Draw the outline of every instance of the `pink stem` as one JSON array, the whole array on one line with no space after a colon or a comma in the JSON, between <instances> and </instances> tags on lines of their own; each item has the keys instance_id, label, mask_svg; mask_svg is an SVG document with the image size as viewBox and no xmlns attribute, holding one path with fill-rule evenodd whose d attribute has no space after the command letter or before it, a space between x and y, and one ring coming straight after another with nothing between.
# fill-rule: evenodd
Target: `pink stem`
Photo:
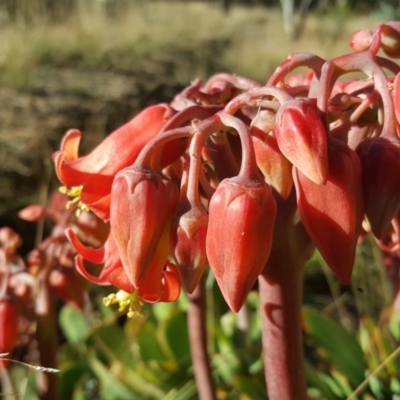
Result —
<instances>
[{"instance_id":1,"label":"pink stem","mask_svg":"<svg viewBox=\"0 0 400 400\"><path fill-rule=\"evenodd\" d=\"M48 278L50 272L55 265L54 253L57 251L56 239L51 236L48 239L44 261L41 272L38 277L38 288L34 306L34 311L36 315L36 337L40 362L40 366L48 368L57 368L57 326L54 295L50 287ZM56 374L39 371L37 374L37 392L40 400L55 400L58 396L57 382L58 378Z\"/></svg>"},{"instance_id":2,"label":"pink stem","mask_svg":"<svg viewBox=\"0 0 400 400\"><path fill-rule=\"evenodd\" d=\"M192 127L185 125L189 122L196 119L202 120L208 118L220 109L220 107L208 107L198 106L191 106L181 111L168 121L162 129L159 134L146 144L135 163L135 165L139 165L150 168L152 165L152 159L157 157L161 151L164 144L172 140L178 139L186 137L190 137L193 133Z\"/></svg>"},{"instance_id":3,"label":"pink stem","mask_svg":"<svg viewBox=\"0 0 400 400\"><path fill-rule=\"evenodd\" d=\"M188 323L191 354L195 379L198 391L199 400L212 400L216 399L215 388L215 384L212 377L211 370L210 361L207 349L207 343L206 320L205 312L206 308L204 279L202 279L192 294L188 295L190 301L188 315Z\"/></svg>"},{"instance_id":4,"label":"pink stem","mask_svg":"<svg viewBox=\"0 0 400 400\"><path fill-rule=\"evenodd\" d=\"M242 151L242 161L239 173L240 176L245 177L251 180L257 180L260 176L256 162L254 150L249 129L246 124L239 119L223 112L217 114L225 126L233 128L238 132L241 141Z\"/></svg>"},{"instance_id":5,"label":"pink stem","mask_svg":"<svg viewBox=\"0 0 400 400\"><path fill-rule=\"evenodd\" d=\"M269 261L259 279L260 304L261 308L263 353L268 394L270 400L307 400L302 337L301 305L302 301L303 263L312 254L309 250L311 243L306 233L293 224L293 217L296 207L294 191L287 201L278 200L278 215L275 227L273 245Z\"/></svg>"},{"instance_id":6,"label":"pink stem","mask_svg":"<svg viewBox=\"0 0 400 400\"><path fill-rule=\"evenodd\" d=\"M199 187L199 182L200 170L202 166L201 152L204 145L205 140L202 134L199 132L193 136L189 149L190 161L188 177L187 188L187 198L189 202L192 207L202 208L200 200L198 191Z\"/></svg>"},{"instance_id":7,"label":"pink stem","mask_svg":"<svg viewBox=\"0 0 400 400\"><path fill-rule=\"evenodd\" d=\"M319 77L321 70L325 60L313 54L305 53L295 53L289 55L287 59L283 62L280 65L269 79L267 85L271 86L275 86L284 81L285 76L292 71L297 68L302 67L307 67L313 70L316 76Z\"/></svg>"},{"instance_id":8,"label":"pink stem","mask_svg":"<svg viewBox=\"0 0 400 400\"><path fill-rule=\"evenodd\" d=\"M361 71L374 81L375 90L380 94L383 103L384 121L381 136L390 138L394 136L396 131L394 108L393 100L387 86L388 81L385 74L374 56L368 51L365 52L350 54L338 57L330 61L325 63L322 69L319 85L319 95L317 99L317 104L321 111L327 112L328 108L328 102L332 87L337 79L343 74L351 72Z\"/></svg>"},{"instance_id":9,"label":"pink stem","mask_svg":"<svg viewBox=\"0 0 400 400\"><path fill-rule=\"evenodd\" d=\"M54 303L49 285L47 280L40 280L39 285L38 294L35 306L37 327L36 328L36 336L38 347L41 366L49 368L57 368L57 346L56 317L54 307ZM56 374L39 371L37 374L37 387L38 395L40 400L53 400L57 398L57 380L58 378Z\"/></svg>"},{"instance_id":10,"label":"pink stem","mask_svg":"<svg viewBox=\"0 0 400 400\"><path fill-rule=\"evenodd\" d=\"M207 91L211 89L214 84L221 82L227 82L242 90L248 90L262 85L258 82L247 78L236 76L231 74L223 73L218 73L209 78L209 79L204 86L204 90Z\"/></svg>"},{"instance_id":11,"label":"pink stem","mask_svg":"<svg viewBox=\"0 0 400 400\"><path fill-rule=\"evenodd\" d=\"M226 105L224 109L224 113L232 115L236 113L241 107L245 106L267 108L271 108L276 110L282 104L294 98L284 90L276 87L270 86L265 86L252 89L247 92L237 96L233 99ZM275 97L280 104L268 100L262 99L267 96L270 97Z\"/></svg>"},{"instance_id":12,"label":"pink stem","mask_svg":"<svg viewBox=\"0 0 400 400\"><path fill-rule=\"evenodd\" d=\"M262 322L263 329L262 335L265 371L269 400L306 400L306 387L304 369L301 322L302 275L301 270L286 254L280 254L272 263L268 261L268 266L259 278L259 284Z\"/></svg>"}]
</instances>

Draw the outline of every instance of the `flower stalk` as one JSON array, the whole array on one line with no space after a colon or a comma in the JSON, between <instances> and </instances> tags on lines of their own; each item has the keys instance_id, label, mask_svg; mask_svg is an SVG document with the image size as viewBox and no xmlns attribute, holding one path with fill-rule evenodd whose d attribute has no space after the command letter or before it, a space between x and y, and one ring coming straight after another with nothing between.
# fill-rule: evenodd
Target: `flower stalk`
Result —
<instances>
[{"instance_id":1,"label":"flower stalk","mask_svg":"<svg viewBox=\"0 0 400 400\"><path fill-rule=\"evenodd\" d=\"M189 300L188 325L190 345L194 374L200 400L216 400L215 384L212 375L210 359L207 347L206 311L206 306L205 283L203 278L192 294L188 294Z\"/></svg>"}]
</instances>

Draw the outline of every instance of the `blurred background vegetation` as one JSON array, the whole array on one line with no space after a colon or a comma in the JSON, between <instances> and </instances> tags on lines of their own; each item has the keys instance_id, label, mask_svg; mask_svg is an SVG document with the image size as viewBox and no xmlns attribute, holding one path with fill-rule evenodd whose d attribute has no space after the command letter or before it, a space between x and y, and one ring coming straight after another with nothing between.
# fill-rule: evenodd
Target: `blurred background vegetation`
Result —
<instances>
[{"instance_id":1,"label":"blurred background vegetation","mask_svg":"<svg viewBox=\"0 0 400 400\"><path fill-rule=\"evenodd\" d=\"M273 70L292 52L312 52L326 59L349 52L347 41L355 29L372 28L382 21L394 19L400 14L399 1L325 0L304 0L292 2L291 28L284 27L282 12L285 1L250 0L180 1L118 0L0 0L0 226L10 225L24 237L25 252L31 249L35 240L34 228L15 217L18 210L30 203L46 203L49 193L56 187L51 156L67 129L78 128L83 131L83 152L90 150L107 134L124 123L144 106L169 100L196 77L205 79L215 72L226 71L265 82ZM309 392L313 399L347 399L371 372L379 368L353 398L368 399L393 399L400 395L400 363L395 357L400 341L400 331L396 314L392 308L394 281L384 268L380 253L373 241L366 241L360 248L352 287L342 288L316 254L306 269L304 323ZM60 381L62 399L129 399L197 399L188 346L186 323L187 300L184 295L177 304L159 304L147 308L143 319L128 320L102 305L103 289L91 288L92 314L84 315L69 306L59 305ZM261 349L257 294L252 292L247 305L247 323L228 310L211 275L207 278L208 321L213 370L219 388L218 399L265 399L265 394ZM34 374L23 366L12 370L26 399L35 399ZM28 362L26 347L20 346L12 356Z\"/></svg>"}]
</instances>

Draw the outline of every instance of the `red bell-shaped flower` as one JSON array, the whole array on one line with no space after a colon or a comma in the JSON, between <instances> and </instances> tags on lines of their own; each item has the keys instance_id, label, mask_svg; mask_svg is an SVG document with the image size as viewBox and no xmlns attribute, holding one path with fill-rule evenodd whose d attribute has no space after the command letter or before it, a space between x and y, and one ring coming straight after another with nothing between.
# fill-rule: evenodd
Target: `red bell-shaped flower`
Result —
<instances>
[{"instance_id":1,"label":"red bell-shaped flower","mask_svg":"<svg viewBox=\"0 0 400 400\"><path fill-rule=\"evenodd\" d=\"M277 141L280 149L284 156L306 176L315 183L320 184L325 184L328 174L327 140L327 136L324 125L319 115L318 110L314 104L307 100L301 99L296 99L287 102L282 105L278 111L276 117L276 127L275 132Z\"/></svg>"},{"instance_id":2,"label":"red bell-shaped flower","mask_svg":"<svg viewBox=\"0 0 400 400\"><path fill-rule=\"evenodd\" d=\"M400 165L400 142L395 138L390 139L382 137L364 140L357 148L357 152L362 162L363 185L365 198L365 212L370 224L372 231L376 238L381 238L385 230L397 213L400 208L400 181L399 177Z\"/></svg>"},{"instance_id":3,"label":"red bell-shaped flower","mask_svg":"<svg viewBox=\"0 0 400 400\"><path fill-rule=\"evenodd\" d=\"M178 199L178 192L176 186L158 173L134 166L123 170L116 175L112 188L112 195L110 221L121 260L128 278L135 288L138 288L143 281L157 251L165 252L166 247L165 262L169 248L169 231L172 218ZM168 234L163 235L166 230Z\"/></svg>"},{"instance_id":4,"label":"red bell-shaped flower","mask_svg":"<svg viewBox=\"0 0 400 400\"><path fill-rule=\"evenodd\" d=\"M9 353L13 351L15 344L17 340L18 332L19 308L13 300L7 296L5 296L0 299L0 354ZM0 359L0 369L7 367L8 361Z\"/></svg>"},{"instance_id":5,"label":"red bell-shaped flower","mask_svg":"<svg viewBox=\"0 0 400 400\"><path fill-rule=\"evenodd\" d=\"M105 245L96 249L86 247L81 242L72 229L68 228L64 233L79 254L76 258L75 262L77 271L84 277L91 282L98 285L112 285L130 294L134 289L123 269L113 234L111 231ZM95 276L90 273L85 266L84 260L86 260L93 264L104 264L99 276Z\"/></svg>"},{"instance_id":6,"label":"red bell-shaped flower","mask_svg":"<svg viewBox=\"0 0 400 400\"><path fill-rule=\"evenodd\" d=\"M112 183L117 172L133 164L145 144L158 134L164 125L175 113L168 105L162 104L148 107L126 124L108 136L89 154L83 157L78 157L78 148L82 133L76 130L68 131L62 142L60 151L54 153L53 158L56 165L56 172L59 180L66 186L75 188L71 195L80 196L80 200L101 218L105 220L109 220L110 195Z\"/></svg>"},{"instance_id":7,"label":"red bell-shaped flower","mask_svg":"<svg viewBox=\"0 0 400 400\"><path fill-rule=\"evenodd\" d=\"M108 239L103 247L96 249L89 248L83 245L71 229L66 229L66 235L79 254L76 258L76 267L79 273L92 283L99 285L112 285L129 294L135 293L135 289L129 280L122 265L112 231L111 231ZM141 299L147 302L169 302L176 301L180 294L181 285L178 272L175 266L170 263L165 266L166 257L160 256L154 257L153 261L145 278L143 283L138 287L138 293ZM84 258L93 264L104 264L99 276L92 275L85 267Z\"/></svg>"},{"instance_id":8,"label":"red bell-shaped flower","mask_svg":"<svg viewBox=\"0 0 400 400\"><path fill-rule=\"evenodd\" d=\"M208 223L208 215L206 211L198 207L193 206L188 210L186 209L174 217L171 229L171 247L175 261L181 277L183 286L188 293L192 293L196 287L204 271L208 264L206 252L206 239Z\"/></svg>"},{"instance_id":9,"label":"red bell-shaped flower","mask_svg":"<svg viewBox=\"0 0 400 400\"><path fill-rule=\"evenodd\" d=\"M224 297L231 309L237 312L242 306L249 292L266 264L270 254L273 229L276 216L276 204L271 193L269 185L264 182L254 180L250 181L237 177L223 180L210 200L209 211L209 223L206 244L207 256L211 267Z\"/></svg>"},{"instance_id":10,"label":"red bell-shaped flower","mask_svg":"<svg viewBox=\"0 0 400 400\"><path fill-rule=\"evenodd\" d=\"M175 265L169 262L158 263L161 260L153 260L148 272L144 280L138 289L138 293L143 300L149 303L164 302L173 302L179 299L181 287L181 282L178 271Z\"/></svg>"},{"instance_id":11,"label":"red bell-shaped flower","mask_svg":"<svg viewBox=\"0 0 400 400\"><path fill-rule=\"evenodd\" d=\"M329 266L341 282L348 284L351 278L357 241L361 228L364 210L361 169L361 164L357 154L344 143L336 140L331 140L328 147L329 167L329 175L325 185L319 185L311 181L298 169L294 168L294 179L297 196L298 208L301 219L307 232Z\"/></svg>"},{"instance_id":12,"label":"red bell-shaped flower","mask_svg":"<svg viewBox=\"0 0 400 400\"><path fill-rule=\"evenodd\" d=\"M72 267L58 266L52 270L49 275L49 285L62 300L78 309L83 310L85 302L85 288L81 277L73 266Z\"/></svg>"}]
</instances>

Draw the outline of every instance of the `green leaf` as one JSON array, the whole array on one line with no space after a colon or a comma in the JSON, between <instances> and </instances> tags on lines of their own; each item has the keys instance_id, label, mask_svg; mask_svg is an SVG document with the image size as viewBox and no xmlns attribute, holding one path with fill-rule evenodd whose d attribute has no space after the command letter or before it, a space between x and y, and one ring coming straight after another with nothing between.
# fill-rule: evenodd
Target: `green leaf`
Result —
<instances>
[{"instance_id":1,"label":"green leaf","mask_svg":"<svg viewBox=\"0 0 400 400\"><path fill-rule=\"evenodd\" d=\"M400 394L400 383L399 379L395 377L391 377L390 382L390 389L393 394Z\"/></svg>"},{"instance_id":2,"label":"green leaf","mask_svg":"<svg viewBox=\"0 0 400 400\"><path fill-rule=\"evenodd\" d=\"M228 385L233 385L233 377L237 372L240 366L239 360L236 354L230 350L226 352L222 352L219 354L215 354L212 361L212 364L217 372L224 382Z\"/></svg>"},{"instance_id":3,"label":"green leaf","mask_svg":"<svg viewBox=\"0 0 400 400\"><path fill-rule=\"evenodd\" d=\"M80 380L83 375L90 370L89 366L85 363L75 363L67 367L63 367L61 371L59 382L59 395L60 400L69 400L73 398L74 391L77 384Z\"/></svg>"},{"instance_id":4,"label":"green leaf","mask_svg":"<svg viewBox=\"0 0 400 400\"><path fill-rule=\"evenodd\" d=\"M254 377L250 377L241 375L236 375L234 378L234 386L239 390L241 394L247 395L249 399L256 400L264 400L266 396L266 388L264 384L262 384L260 379L255 379Z\"/></svg>"},{"instance_id":5,"label":"green leaf","mask_svg":"<svg viewBox=\"0 0 400 400\"><path fill-rule=\"evenodd\" d=\"M325 378L326 374L313 367L313 365L306 361L305 364L305 373L309 388L314 388L319 390L320 395L324 396L319 398L326 400L339 400L338 396L335 393L331 388L331 385L327 383ZM336 393L339 391L336 389Z\"/></svg>"},{"instance_id":6,"label":"green leaf","mask_svg":"<svg viewBox=\"0 0 400 400\"><path fill-rule=\"evenodd\" d=\"M138 336L137 340L140 351L141 356L144 361L149 361L153 360L156 361L161 362L166 360L166 356L159 343L156 336L157 330L153 323L149 321L142 328L142 329Z\"/></svg>"},{"instance_id":7,"label":"green leaf","mask_svg":"<svg viewBox=\"0 0 400 400\"><path fill-rule=\"evenodd\" d=\"M360 320L359 329L359 342L364 353L366 362L370 371L375 369L379 366L381 361L379 352L376 346L376 342L374 336L374 332L376 328L376 323L372 319L367 316L363 316Z\"/></svg>"},{"instance_id":8,"label":"green leaf","mask_svg":"<svg viewBox=\"0 0 400 400\"><path fill-rule=\"evenodd\" d=\"M320 376L321 380L327 385L328 385L329 389L341 400L347 398L347 397L343 391L341 386L337 381L332 375L324 374Z\"/></svg>"},{"instance_id":9,"label":"green leaf","mask_svg":"<svg viewBox=\"0 0 400 400\"><path fill-rule=\"evenodd\" d=\"M303 307L303 316L306 333L315 340L317 344L326 356L343 374L347 376L350 381L356 385L363 381L366 368L363 352L354 335L349 334L339 323L324 315L320 311L307 307Z\"/></svg>"},{"instance_id":10,"label":"green leaf","mask_svg":"<svg viewBox=\"0 0 400 400\"><path fill-rule=\"evenodd\" d=\"M237 318L236 314L231 311L229 311L220 318L220 320L221 328L225 335L231 338L232 338L233 335L237 326Z\"/></svg>"},{"instance_id":11,"label":"green leaf","mask_svg":"<svg viewBox=\"0 0 400 400\"><path fill-rule=\"evenodd\" d=\"M372 375L369 380L369 386L373 394L377 400L384 400L385 398L385 388L382 382L377 376L373 375Z\"/></svg>"},{"instance_id":12,"label":"green leaf","mask_svg":"<svg viewBox=\"0 0 400 400\"><path fill-rule=\"evenodd\" d=\"M263 371L264 367L264 364L262 356L259 356L254 362L250 364L248 368L250 374L255 374L260 372Z\"/></svg>"},{"instance_id":13,"label":"green leaf","mask_svg":"<svg viewBox=\"0 0 400 400\"><path fill-rule=\"evenodd\" d=\"M101 385L100 389L101 391L101 395L103 400L132 400L139 399L139 397L135 397L133 393L124 385L121 382L116 376L97 359L93 357L90 361L90 365L94 373L97 377Z\"/></svg>"},{"instance_id":14,"label":"green leaf","mask_svg":"<svg viewBox=\"0 0 400 400\"><path fill-rule=\"evenodd\" d=\"M187 295L186 292L182 291L177 303L179 307L179 309L183 312L187 312L189 308L189 300Z\"/></svg>"},{"instance_id":15,"label":"green leaf","mask_svg":"<svg viewBox=\"0 0 400 400\"><path fill-rule=\"evenodd\" d=\"M87 321L85 316L79 311L73 307L66 304L62 309L59 316L59 323L64 335L70 343L75 344L85 341L86 338L89 332L89 325Z\"/></svg>"},{"instance_id":16,"label":"green leaf","mask_svg":"<svg viewBox=\"0 0 400 400\"><path fill-rule=\"evenodd\" d=\"M346 398L353 392L353 390L349 384L346 376L335 370L332 370L331 373L332 376L340 387Z\"/></svg>"},{"instance_id":17,"label":"green leaf","mask_svg":"<svg viewBox=\"0 0 400 400\"><path fill-rule=\"evenodd\" d=\"M11 373L12 379L15 384L16 395L15 399L32 400L39 400L37 392L36 373L29 368L23 365L12 365L15 363L11 363L12 367L9 371ZM8 400L8 396L4 395L0 392L0 400ZM10 400L14 400L14 397L10 396Z\"/></svg>"},{"instance_id":18,"label":"green leaf","mask_svg":"<svg viewBox=\"0 0 400 400\"><path fill-rule=\"evenodd\" d=\"M400 325L398 316L396 311L394 307L393 306L393 310L392 310L389 322L389 328L390 332L396 340L398 343L400 340Z\"/></svg>"},{"instance_id":19,"label":"green leaf","mask_svg":"<svg viewBox=\"0 0 400 400\"><path fill-rule=\"evenodd\" d=\"M129 342L125 335L122 327L116 324L101 325L90 337L90 342L99 354L106 359L110 361L118 360L122 364L131 362L132 356L129 345Z\"/></svg>"},{"instance_id":20,"label":"green leaf","mask_svg":"<svg viewBox=\"0 0 400 400\"><path fill-rule=\"evenodd\" d=\"M171 314L176 307L175 304L171 303L164 302L161 302L153 304L152 311L155 317L158 321L159 322L166 320Z\"/></svg>"},{"instance_id":21,"label":"green leaf","mask_svg":"<svg viewBox=\"0 0 400 400\"><path fill-rule=\"evenodd\" d=\"M194 400L198 398L197 394L198 392L196 385L193 381L187 381L181 388L177 389L171 389L163 398L163 400Z\"/></svg>"},{"instance_id":22,"label":"green leaf","mask_svg":"<svg viewBox=\"0 0 400 400\"><path fill-rule=\"evenodd\" d=\"M187 320L186 315L179 311L172 314L170 318L165 322L164 331L166 340L169 348L173 355L176 360L180 361L190 359L190 351L188 334L187 325Z\"/></svg>"}]
</instances>

